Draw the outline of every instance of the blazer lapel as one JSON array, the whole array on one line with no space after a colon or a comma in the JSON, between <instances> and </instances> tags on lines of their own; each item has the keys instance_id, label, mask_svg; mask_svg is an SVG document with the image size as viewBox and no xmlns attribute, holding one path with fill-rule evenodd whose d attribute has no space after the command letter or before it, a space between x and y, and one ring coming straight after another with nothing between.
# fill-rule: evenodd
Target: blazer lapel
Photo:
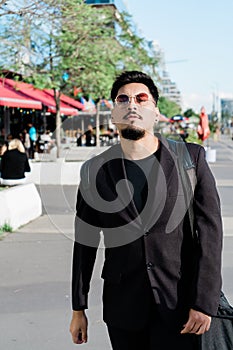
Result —
<instances>
[{"instance_id":1,"label":"blazer lapel","mask_svg":"<svg viewBox=\"0 0 233 350\"><path fill-rule=\"evenodd\" d=\"M145 222L145 231L149 231L151 227L155 225L159 218L165 206L168 197L173 189L173 179L175 167L175 159L169 150L166 145L166 139L165 143L162 137L160 140L160 160L156 161L152 169L148 179L148 198L143 221Z\"/></svg>"}]
</instances>

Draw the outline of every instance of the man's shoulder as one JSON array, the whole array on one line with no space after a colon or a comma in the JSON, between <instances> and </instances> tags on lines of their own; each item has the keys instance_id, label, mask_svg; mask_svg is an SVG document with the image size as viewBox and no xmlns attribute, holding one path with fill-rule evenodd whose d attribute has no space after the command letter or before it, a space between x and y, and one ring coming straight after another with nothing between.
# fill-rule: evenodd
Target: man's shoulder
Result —
<instances>
[{"instance_id":1,"label":"man's shoulder","mask_svg":"<svg viewBox=\"0 0 233 350\"><path fill-rule=\"evenodd\" d=\"M199 144L193 143L185 142L182 140L175 140L167 138L165 140L165 144L167 148L171 151L178 157L180 157L180 159L184 159L184 166L188 168L194 166L198 163L198 159L204 157L205 157L205 150L203 146Z\"/></svg>"},{"instance_id":2,"label":"man's shoulder","mask_svg":"<svg viewBox=\"0 0 233 350\"><path fill-rule=\"evenodd\" d=\"M187 142L185 143L188 149L189 150L193 152L194 151L196 152L201 150L202 148L204 151L204 147L202 145L195 143Z\"/></svg>"},{"instance_id":3,"label":"man's shoulder","mask_svg":"<svg viewBox=\"0 0 233 350\"><path fill-rule=\"evenodd\" d=\"M187 147L188 151L193 152L199 152L202 148L204 151L204 147L201 145L196 143L186 142L180 139L174 139L167 137L168 138L162 137L160 136L159 138L162 143L163 144L167 147L168 147L175 152L180 149L183 148Z\"/></svg>"},{"instance_id":4,"label":"man's shoulder","mask_svg":"<svg viewBox=\"0 0 233 350\"><path fill-rule=\"evenodd\" d=\"M194 143L188 143L187 141L186 145L189 152L191 156L195 159L197 159L197 157L201 154L205 155L205 149L202 145Z\"/></svg>"}]
</instances>

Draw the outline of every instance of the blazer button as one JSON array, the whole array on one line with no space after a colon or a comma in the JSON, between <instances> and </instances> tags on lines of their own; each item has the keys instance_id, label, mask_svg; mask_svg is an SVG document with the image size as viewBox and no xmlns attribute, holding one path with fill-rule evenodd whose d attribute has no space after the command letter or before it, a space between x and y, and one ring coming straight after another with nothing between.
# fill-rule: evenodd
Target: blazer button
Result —
<instances>
[{"instance_id":1,"label":"blazer button","mask_svg":"<svg viewBox=\"0 0 233 350\"><path fill-rule=\"evenodd\" d=\"M151 268L155 265L151 262L148 262L147 265L147 269L150 270L151 270Z\"/></svg>"}]
</instances>

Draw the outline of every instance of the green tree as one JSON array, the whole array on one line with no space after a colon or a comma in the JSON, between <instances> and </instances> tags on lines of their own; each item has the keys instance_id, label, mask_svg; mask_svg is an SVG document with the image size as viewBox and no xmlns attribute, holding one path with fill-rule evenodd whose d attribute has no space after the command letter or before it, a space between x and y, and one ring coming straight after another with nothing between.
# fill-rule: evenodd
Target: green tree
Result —
<instances>
[{"instance_id":1,"label":"green tree","mask_svg":"<svg viewBox=\"0 0 233 350\"><path fill-rule=\"evenodd\" d=\"M116 17L115 9L111 6L103 9L97 8L87 5L81 0L69 0L57 2L50 0L39 2L29 0L24 7L14 8L14 13L8 13L7 21L4 22L3 29L0 33L0 38L8 45L0 44L2 54L0 64L7 63L4 68L23 73L25 79L41 89L46 88L53 89L56 106L56 136L57 146L59 156L61 118L60 117L60 97L62 92L72 92L74 86L82 87L83 92L90 95L97 100L103 97L108 98L112 82L118 73L123 69L141 69L155 72L156 60L150 57L144 45L144 40L136 35L131 28L130 17L124 13Z\"/></svg>"},{"instance_id":2,"label":"green tree","mask_svg":"<svg viewBox=\"0 0 233 350\"><path fill-rule=\"evenodd\" d=\"M199 115L198 114L194 112L192 108L187 109L184 113L183 112L184 117L188 118L195 117L199 117Z\"/></svg>"},{"instance_id":3,"label":"green tree","mask_svg":"<svg viewBox=\"0 0 233 350\"><path fill-rule=\"evenodd\" d=\"M158 104L159 109L161 114L165 115L166 117L170 118L173 116L181 113L181 107L177 104L174 102L169 100L163 96L162 95L159 99Z\"/></svg>"},{"instance_id":4,"label":"green tree","mask_svg":"<svg viewBox=\"0 0 233 350\"><path fill-rule=\"evenodd\" d=\"M80 15L73 18L73 12L77 13L79 9L74 3L73 0L69 0L66 4L64 12L65 21L63 22L61 47L69 45L71 54L68 61L78 62L82 70L77 69L77 65L66 64L69 68L70 76L73 77L73 84L82 87L84 94L90 95L94 100L98 101L103 98L109 98L111 85L117 74L122 70L143 69L152 70L158 62L154 58L149 56L144 46L144 39L137 36L131 28L131 17L126 13L116 14L115 9L111 7L102 10L94 8L88 10L94 17L81 11ZM81 31L83 30L83 25L86 29L85 40L79 40ZM96 119L97 141L99 140L98 133L98 117L99 105L97 102L97 117ZM63 63L67 60L63 55L64 58Z\"/></svg>"},{"instance_id":5,"label":"green tree","mask_svg":"<svg viewBox=\"0 0 233 350\"><path fill-rule=\"evenodd\" d=\"M73 19L73 12L77 13L80 7L74 4L74 0L68 0L64 12L65 21L63 22L61 46L66 48L68 44L71 54L68 60L76 63L83 68L80 72L76 64L67 64L65 56L63 62L69 69L70 74L73 78L73 83L82 87L83 91L88 94L91 94L94 99L98 99L102 97L108 98L112 82L120 71L125 70L139 69L150 70L156 66L157 62L153 57L150 57L144 45L144 39L137 36L131 28L130 16L126 13L118 14L117 18L114 8L110 7L103 10L89 6L89 11L93 14L88 16L83 11ZM83 27L86 27L85 40L80 40L80 33L83 31Z\"/></svg>"}]
</instances>

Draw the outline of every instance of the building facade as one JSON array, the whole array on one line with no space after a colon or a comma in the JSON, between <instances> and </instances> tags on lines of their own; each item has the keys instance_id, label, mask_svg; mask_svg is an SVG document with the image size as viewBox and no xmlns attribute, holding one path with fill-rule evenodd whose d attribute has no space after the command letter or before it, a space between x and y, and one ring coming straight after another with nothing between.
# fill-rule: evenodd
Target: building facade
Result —
<instances>
[{"instance_id":1,"label":"building facade","mask_svg":"<svg viewBox=\"0 0 233 350\"><path fill-rule=\"evenodd\" d=\"M221 110L221 118L223 122L228 123L233 123L233 99L229 99L230 98L226 99L222 99L220 100Z\"/></svg>"},{"instance_id":2,"label":"building facade","mask_svg":"<svg viewBox=\"0 0 233 350\"><path fill-rule=\"evenodd\" d=\"M107 5L111 5L115 7L115 8L121 12L122 11L126 11L126 7L123 1L121 0L85 0L86 5L87 4L96 5L103 5L101 6Z\"/></svg>"},{"instance_id":3,"label":"building facade","mask_svg":"<svg viewBox=\"0 0 233 350\"><path fill-rule=\"evenodd\" d=\"M180 106L181 106L181 94L177 87L176 83L171 80L167 71L163 71L162 73L161 82L161 95L173 102L174 102Z\"/></svg>"},{"instance_id":4,"label":"building facade","mask_svg":"<svg viewBox=\"0 0 233 350\"><path fill-rule=\"evenodd\" d=\"M182 101L181 93L177 87L176 82L172 81L167 70L165 60L165 54L157 40L152 40L154 41L149 42L149 47L154 57L157 58L158 62L158 74L160 78L159 84L160 95L177 104L181 107Z\"/></svg>"}]
</instances>

